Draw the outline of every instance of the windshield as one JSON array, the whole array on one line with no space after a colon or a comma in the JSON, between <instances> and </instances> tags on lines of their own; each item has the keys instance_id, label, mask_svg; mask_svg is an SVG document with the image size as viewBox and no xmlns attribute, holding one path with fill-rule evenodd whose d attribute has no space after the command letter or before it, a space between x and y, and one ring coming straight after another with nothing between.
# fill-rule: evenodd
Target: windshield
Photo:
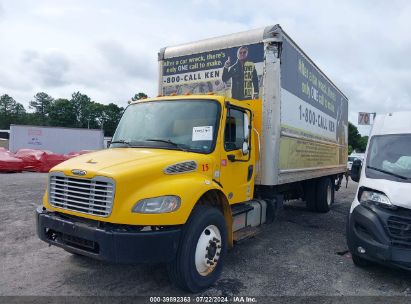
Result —
<instances>
[{"instance_id":1,"label":"windshield","mask_svg":"<svg viewBox=\"0 0 411 304\"><path fill-rule=\"evenodd\" d=\"M371 138L367 159L366 176L372 178L382 178L397 181L411 182L411 134L401 134L399 135L389 135L375 136Z\"/></svg>"},{"instance_id":2,"label":"windshield","mask_svg":"<svg viewBox=\"0 0 411 304\"><path fill-rule=\"evenodd\" d=\"M214 149L219 119L220 107L218 102L210 100L186 100L175 100L144 102L137 103L129 106L124 113L120 121L112 141L112 147L152 147L196 152L203 153L211 153Z\"/></svg>"}]
</instances>

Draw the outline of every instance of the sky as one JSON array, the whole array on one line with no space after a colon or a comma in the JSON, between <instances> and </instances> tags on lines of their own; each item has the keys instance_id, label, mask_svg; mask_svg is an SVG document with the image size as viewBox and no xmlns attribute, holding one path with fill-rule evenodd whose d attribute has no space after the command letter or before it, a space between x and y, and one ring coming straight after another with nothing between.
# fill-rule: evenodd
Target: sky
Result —
<instances>
[{"instance_id":1,"label":"sky","mask_svg":"<svg viewBox=\"0 0 411 304\"><path fill-rule=\"evenodd\" d=\"M276 24L280 25L349 99L349 120L357 125L358 112L369 112L384 113L400 110L411 110L411 34L411 1L352 0L338 1L255 0L251 1L189 0L182 1L94 0L73 1L29 0L0 0L0 95L8 94L27 108L29 103L37 92L43 91L55 98L69 98L73 92L78 91L89 96L92 100L107 104L112 102L124 107L135 93L144 92L150 96L157 96L158 71L157 54L160 48ZM369 126L358 128L362 134L368 133Z\"/></svg>"}]
</instances>

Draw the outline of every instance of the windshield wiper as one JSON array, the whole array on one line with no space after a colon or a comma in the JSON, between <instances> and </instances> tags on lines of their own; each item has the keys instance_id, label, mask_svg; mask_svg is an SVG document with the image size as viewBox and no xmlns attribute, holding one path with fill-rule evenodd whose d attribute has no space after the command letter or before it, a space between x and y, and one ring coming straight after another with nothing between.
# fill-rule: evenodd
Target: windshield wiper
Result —
<instances>
[{"instance_id":1,"label":"windshield wiper","mask_svg":"<svg viewBox=\"0 0 411 304\"><path fill-rule=\"evenodd\" d=\"M145 141L160 142L167 143L172 145L176 147L185 152L186 152L188 151L179 144L174 142L169 139L168 140L162 139L154 139L148 138L150 139L145 139Z\"/></svg>"},{"instance_id":2,"label":"windshield wiper","mask_svg":"<svg viewBox=\"0 0 411 304\"><path fill-rule=\"evenodd\" d=\"M367 166L367 168L377 171L384 173L388 175L391 175L397 177L401 179L407 180L411 179L411 178L396 174L397 173L394 173L378 168L370 166Z\"/></svg>"},{"instance_id":3,"label":"windshield wiper","mask_svg":"<svg viewBox=\"0 0 411 304\"><path fill-rule=\"evenodd\" d=\"M131 146L131 143L128 141L121 139L119 140L113 141L109 144L111 145L112 144L124 144L130 146Z\"/></svg>"}]
</instances>

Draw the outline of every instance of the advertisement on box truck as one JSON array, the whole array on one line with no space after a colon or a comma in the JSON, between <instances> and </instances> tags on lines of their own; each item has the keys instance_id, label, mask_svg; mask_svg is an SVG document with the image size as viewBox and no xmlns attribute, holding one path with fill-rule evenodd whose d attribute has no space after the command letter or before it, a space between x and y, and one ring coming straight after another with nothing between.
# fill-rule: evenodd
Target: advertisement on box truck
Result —
<instances>
[{"instance_id":1,"label":"advertisement on box truck","mask_svg":"<svg viewBox=\"0 0 411 304\"><path fill-rule=\"evenodd\" d=\"M106 261L126 263L155 262L166 263L171 282L189 292L198 292L211 286L220 276L228 248L262 231L262 225L272 222L285 200L304 199L310 211L325 212L330 210L346 169L347 143L348 100L338 89L284 32L280 25L161 49L159 55L159 91L162 96L132 102L126 109L114 135L109 149L77 157L58 165L50 171L48 187L41 206L37 210L37 232L41 240L70 252Z\"/></svg>"},{"instance_id":2,"label":"advertisement on box truck","mask_svg":"<svg viewBox=\"0 0 411 304\"><path fill-rule=\"evenodd\" d=\"M280 176L284 176L284 181L295 180L299 177L292 177L294 170L319 170L323 168L338 167L337 171L343 171L347 160L348 128L348 100L344 95L320 70L288 36L279 26L265 28L259 37L253 37L252 31L244 33L244 39L240 39L239 35L228 35L225 39L219 38L162 49L160 53L160 95L178 94L198 94L210 92L240 100L256 99L252 103L262 103L264 109L262 135L267 138L275 136L270 129L280 133L280 140L275 139L265 144L272 147L270 155L262 155L264 167L273 172L263 174L262 184L276 184L282 182ZM269 94L278 89L278 97ZM234 47L225 47L231 42L238 45ZM279 118L272 111L280 112ZM259 43L243 43L253 40ZM201 50L198 54L192 50Z\"/></svg>"},{"instance_id":3,"label":"advertisement on box truck","mask_svg":"<svg viewBox=\"0 0 411 304\"><path fill-rule=\"evenodd\" d=\"M281 129L283 134L289 134L289 137L281 139L280 158L280 169L313 168L324 166L331 166L336 164L344 165L347 159L348 127L348 99L330 83L314 65L295 47L290 43L288 39L284 39L282 44L281 59Z\"/></svg>"},{"instance_id":4,"label":"advertisement on box truck","mask_svg":"<svg viewBox=\"0 0 411 304\"><path fill-rule=\"evenodd\" d=\"M162 94L165 95L175 94L180 95L188 93L195 94L203 94L211 92L240 100L245 100L256 99L260 93L260 85L263 73L264 55L264 48L263 43L249 45L187 55L170 58L163 61L163 70L160 81L162 81Z\"/></svg>"}]
</instances>

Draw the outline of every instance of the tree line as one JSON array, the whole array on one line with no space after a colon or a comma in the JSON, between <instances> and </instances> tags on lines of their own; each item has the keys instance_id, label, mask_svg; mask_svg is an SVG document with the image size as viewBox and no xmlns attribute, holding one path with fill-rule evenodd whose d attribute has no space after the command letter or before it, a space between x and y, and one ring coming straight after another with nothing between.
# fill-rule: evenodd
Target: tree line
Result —
<instances>
[{"instance_id":1,"label":"tree line","mask_svg":"<svg viewBox=\"0 0 411 304\"><path fill-rule=\"evenodd\" d=\"M31 112L27 112L23 105L7 94L0 96L0 129L9 129L10 124L19 124L45 126L67 127L80 128L103 129L105 136L112 136L122 115L124 108L120 107L113 103L106 105L93 101L85 94L78 92L74 92L70 99L59 98L55 99L46 93L40 92L35 95L33 99L29 104L29 109L34 110ZM134 101L148 96L143 93L137 93L130 99Z\"/></svg>"}]
</instances>

